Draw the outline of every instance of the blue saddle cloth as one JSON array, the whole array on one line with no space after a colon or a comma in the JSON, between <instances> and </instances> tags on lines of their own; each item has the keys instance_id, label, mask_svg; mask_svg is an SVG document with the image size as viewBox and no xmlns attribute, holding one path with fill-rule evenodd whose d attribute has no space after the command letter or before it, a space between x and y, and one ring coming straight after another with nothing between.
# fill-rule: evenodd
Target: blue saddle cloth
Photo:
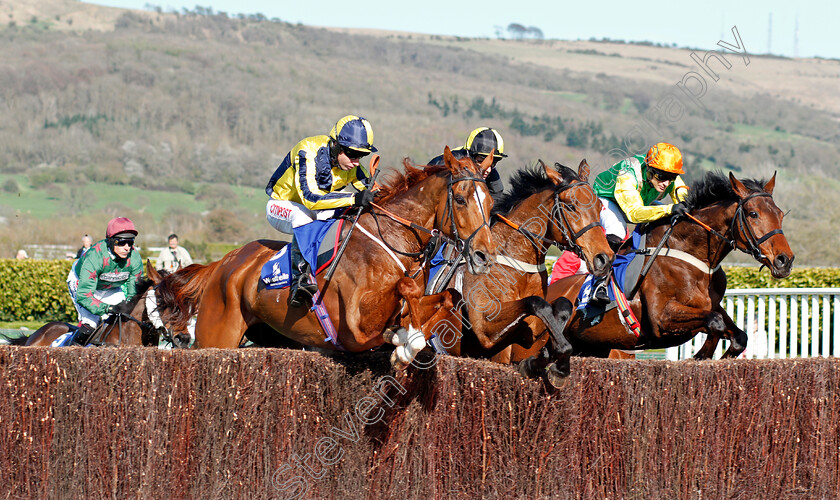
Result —
<instances>
[{"instance_id":1,"label":"blue saddle cloth","mask_svg":"<svg viewBox=\"0 0 840 500\"><path fill-rule=\"evenodd\" d=\"M613 278L621 291L625 293L625 277L627 269L630 264L637 255L636 253L630 253L626 255L615 255L612 270ZM577 309L584 309L588 306L592 293L592 288L594 276L590 274L587 277L579 292ZM631 236L632 249L638 249L640 242L641 234L634 230ZM608 286L607 289L610 300L615 301L616 299L611 286Z\"/></svg>"},{"instance_id":2,"label":"blue saddle cloth","mask_svg":"<svg viewBox=\"0 0 840 500\"><path fill-rule=\"evenodd\" d=\"M295 236L302 254L313 271L317 270L319 246L338 219L329 219L327 220L316 220L295 229ZM287 244L276 254L264 264L261 270L260 279L267 289L287 288L290 284L291 259Z\"/></svg>"}]
</instances>

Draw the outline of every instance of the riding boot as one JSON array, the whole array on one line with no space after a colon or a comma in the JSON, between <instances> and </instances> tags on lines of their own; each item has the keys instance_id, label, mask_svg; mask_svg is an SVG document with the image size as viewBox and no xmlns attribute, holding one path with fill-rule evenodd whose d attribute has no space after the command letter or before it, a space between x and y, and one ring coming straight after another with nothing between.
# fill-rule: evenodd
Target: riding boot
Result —
<instances>
[{"instance_id":1,"label":"riding boot","mask_svg":"<svg viewBox=\"0 0 840 500\"><path fill-rule=\"evenodd\" d=\"M606 306L610 301L607 289L607 278L593 278L594 283L593 286L593 291L590 299L590 303L600 306Z\"/></svg>"},{"instance_id":2,"label":"riding boot","mask_svg":"<svg viewBox=\"0 0 840 500\"><path fill-rule=\"evenodd\" d=\"M290 287L288 299L289 306L294 307L300 307L306 305L306 301L311 299L318 290L317 284L311 282L309 276L310 272L310 268L309 264L303 256L300 250L294 235L289 247L291 262L291 268Z\"/></svg>"}]
</instances>

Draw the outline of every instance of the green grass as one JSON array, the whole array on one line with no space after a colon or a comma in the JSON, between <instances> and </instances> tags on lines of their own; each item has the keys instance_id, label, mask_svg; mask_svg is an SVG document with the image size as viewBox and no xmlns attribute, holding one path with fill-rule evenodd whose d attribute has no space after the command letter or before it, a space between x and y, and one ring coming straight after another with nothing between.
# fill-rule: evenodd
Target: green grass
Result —
<instances>
[{"instance_id":1,"label":"green grass","mask_svg":"<svg viewBox=\"0 0 840 500\"><path fill-rule=\"evenodd\" d=\"M22 321L10 321L8 322L0 321L0 330L18 330L22 327L27 328L32 331L36 330L47 323L43 321Z\"/></svg>"},{"instance_id":2,"label":"green grass","mask_svg":"<svg viewBox=\"0 0 840 500\"><path fill-rule=\"evenodd\" d=\"M756 138L763 138L773 140L790 140L803 137L799 135L784 131L778 131L768 128L758 126L741 124L733 125L735 133L743 137Z\"/></svg>"},{"instance_id":3,"label":"green grass","mask_svg":"<svg viewBox=\"0 0 840 500\"><path fill-rule=\"evenodd\" d=\"M107 205L117 202L133 209L159 217L176 207L194 213L200 213L210 209L205 200L197 201L194 195L181 192L155 191L131 186L125 186L100 183L88 183L80 191L89 198L84 208L85 213L102 211ZM0 187L9 178L14 178L21 190L16 193L10 193L0 190L0 206L11 207L15 212L28 214L39 219L46 219L58 213L66 212L71 189L69 185L59 185L62 193L32 188L26 175L18 175L0 174ZM262 189L250 187L230 186L237 196L236 202L224 205L228 208L242 207L249 211L258 213L264 210L266 197Z\"/></svg>"}]
</instances>

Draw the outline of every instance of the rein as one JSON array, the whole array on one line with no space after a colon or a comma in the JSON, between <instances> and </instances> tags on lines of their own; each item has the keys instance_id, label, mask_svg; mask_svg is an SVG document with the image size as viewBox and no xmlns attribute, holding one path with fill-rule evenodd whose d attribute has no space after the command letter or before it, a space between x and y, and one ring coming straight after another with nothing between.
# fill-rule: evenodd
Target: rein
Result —
<instances>
[{"instance_id":1,"label":"rein","mask_svg":"<svg viewBox=\"0 0 840 500\"><path fill-rule=\"evenodd\" d=\"M487 218L481 206L483 222L470 236L465 239L459 237L454 217L453 202L454 194L452 190L453 185L461 181L485 182L483 177L470 176L457 178L450 178L448 185L447 205L445 211L449 218L451 232L454 238L445 235L438 228L429 229L407 219L395 214L376 203L371 202L371 206L379 210L381 214L371 211L381 240L388 249L401 255L416 259L424 255L427 261L442 243L453 244L458 251L457 259L468 256L472 241L475 236L483 227L488 226ZM404 252L394 247L385 240L379 221L379 215L383 215L410 229L427 233L432 237L423 250L416 252Z\"/></svg>"},{"instance_id":2,"label":"rein","mask_svg":"<svg viewBox=\"0 0 840 500\"><path fill-rule=\"evenodd\" d=\"M752 198L761 197L772 197L770 193L762 192L752 194L738 201L738 207L727 232L733 234L731 239L688 213L683 214L707 231L721 239L732 248L740 250L750 255L757 261L767 257L760 250L759 245L774 235L783 233L781 228L770 231L758 239L747 222L744 213L744 204ZM632 299L661 249L669 238L677 220L674 220L666 231L659 243L651 254L651 259L646 263L634 288L628 297ZM738 248L736 238L736 224L746 240L745 249Z\"/></svg>"},{"instance_id":3,"label":"rein","mask_svg":"<svg viewBox=\"0 0 840 500\"><path fill-rule=\"evenodd\" d=\"M564 244L552 239L534 234L521 226L511 221L501 214L495 214L496 217L510 227L531 239L532 246L535 239L547 244L547 247L554 246L562 250L566 250L571 251L582 258L584 253L577 241L582 235L591 229L602 226L600 221L593 222L576 232L572 228L566 215L566 211L563 207L568 206L568 204L560 201L560 194L565 191L578 186L588 184L582 181L578 181L557 189L554 194L554 206L552 212L552 216L555 212L560 214L560 219L561 223L559 226L566 242ZM548 249L538 248L541 253L545 253Z\"/></svg>"},{"instance_id":4,"label":"rein","mask_svg":"<svg viewBox=\"0 0 840 500\"><path fill-rule=\"evenodd\" d=\"M127 313L120 312L112 315L116 321L116 325L119 330L119 345L122 345L122 324L124 318L137 324L142 329L154 330L155 329L154 325L148 322L138 320L129 314ZM89 343L95 345L101 345L106 328L105 326L98 326L95 333L88 342ZM107 324L104 321L101 325Z\"/></svg>"},{"instance_id":5,"label":"rein","mask_svg":"<svg viewBox=\"0 0 840 500\"><path fill-rule=\"evenodd\" d=\"M703 228L721 239L732 248L741 250L751 256L758 261L766 257L761 251L759 247L766 240L775 235L784 233L781 228L770 231L759 238L756 237L751 227L747 222L744 213L744 205L748 200L758 197L772 197L771 193L753 193L743 199L739 200L735 215L733 218L728 231L732 235L731 239L710 227L701 221L687 213L684 214ZM736 232L736 223L741 233L744 234L746 242L744 249L739 249L735 238Z\"/></svg>"}]
</instances>

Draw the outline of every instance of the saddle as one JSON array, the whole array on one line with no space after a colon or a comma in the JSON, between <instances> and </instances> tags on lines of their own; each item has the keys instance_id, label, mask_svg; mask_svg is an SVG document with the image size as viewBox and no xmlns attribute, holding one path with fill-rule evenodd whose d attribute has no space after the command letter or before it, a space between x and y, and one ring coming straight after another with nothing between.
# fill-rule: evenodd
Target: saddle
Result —
<instances>
[{"instance_id":1,"label":"saddle","mask_svg":"<svg viewBox=\"0 0 840 500\"><path fill-rule=\"evenodd\" d=\"M327 268L334 258L341 243L340 237L344 219L333 219L326 221L315 221L305 226L314 226L306 231L300 231L296 236L302 252L313 270L316 276ZM268 289L278 289L287 288L290 284L291 256L286 245L273 256L263 265L260 275L260 282ZM303 250L309 248L317 247L317 252ZM312 260L313 252L316 257Z\"/></svg>"}]
</instances>

